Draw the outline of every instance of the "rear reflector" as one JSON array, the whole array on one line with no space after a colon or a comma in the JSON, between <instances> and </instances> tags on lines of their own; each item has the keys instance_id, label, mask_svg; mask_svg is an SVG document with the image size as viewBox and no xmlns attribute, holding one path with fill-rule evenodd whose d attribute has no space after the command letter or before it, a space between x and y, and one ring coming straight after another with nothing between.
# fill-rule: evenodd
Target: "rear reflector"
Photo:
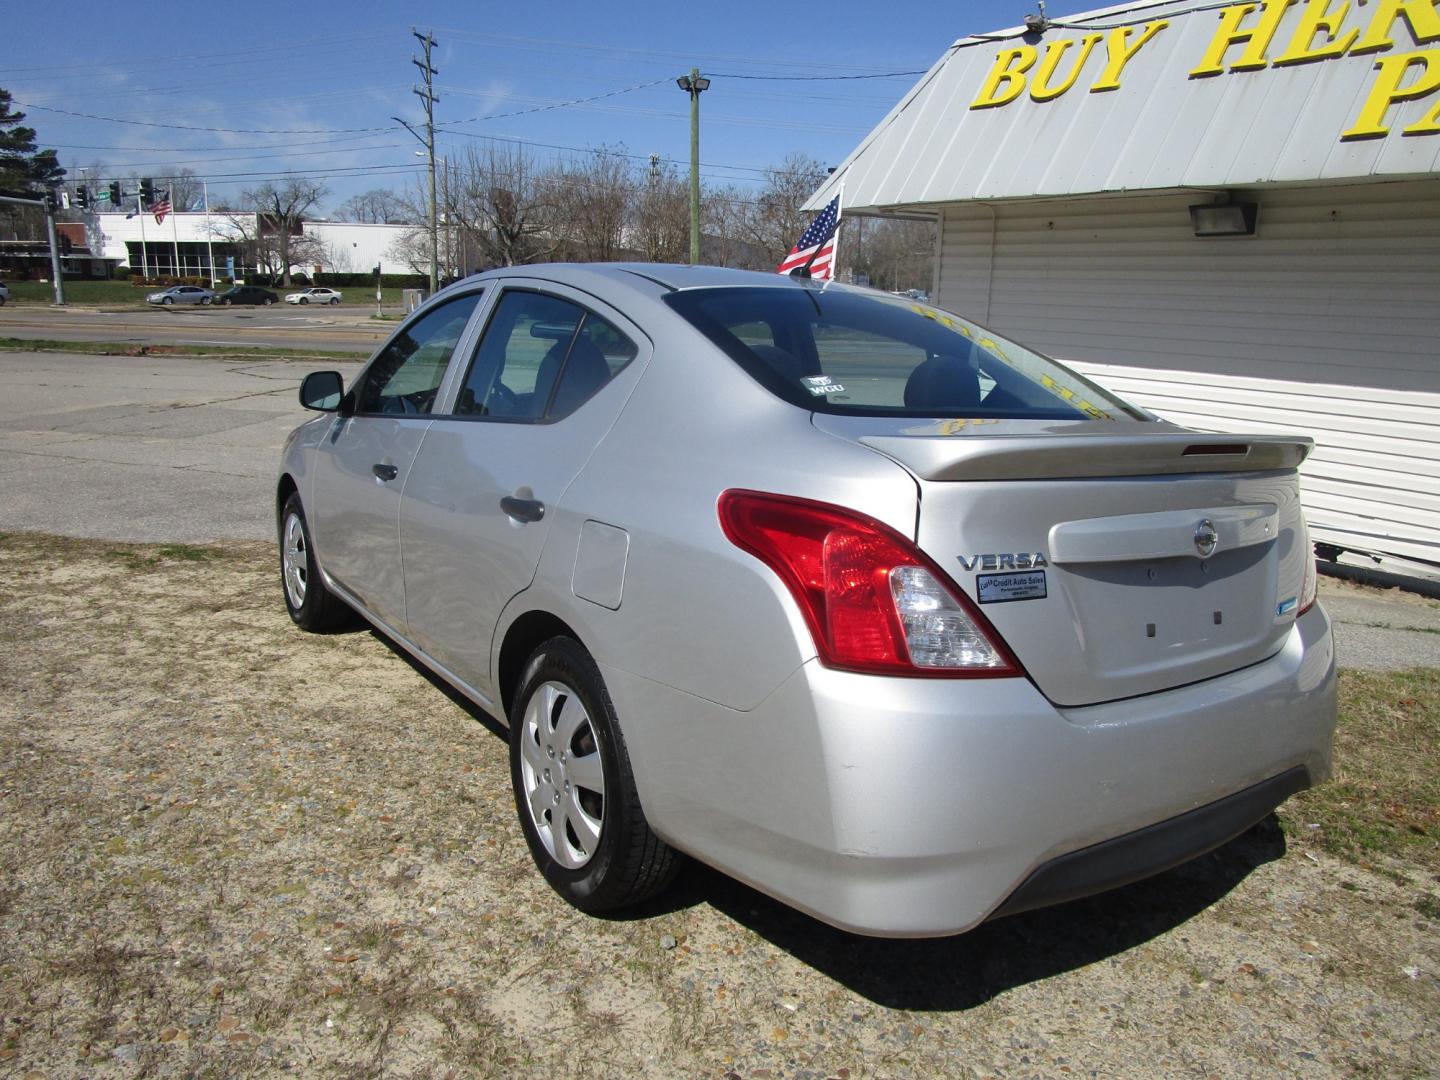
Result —
<instances>
[{"instance_id":1,"label":"rear reflector","mask_svg":"<svg viewBox=\"0 0 1440 1080\"><path fill-rule=\"evenodd\" d=\"M721 496L717 509L723 530L732 543L760 559L782 579L802 611L824 665L843 670L894 675L944 677L1006 677L1022 675L1021 667L982 614L912 542L877 520L837 506L786 496L732 489Z\"/></svg>"},{"instance_id":2,"label":"rear reflector","mask_svg":"<svg viewBox=\"0 0 1440 1080\"><path fill-rule=\"evenodd\" d=\"M1196 444L1188 446L1182 451L1182 457L1205 456L1245 456L1249 454L1250 448L1248 444Z\"/></svg>"}]
</instances>

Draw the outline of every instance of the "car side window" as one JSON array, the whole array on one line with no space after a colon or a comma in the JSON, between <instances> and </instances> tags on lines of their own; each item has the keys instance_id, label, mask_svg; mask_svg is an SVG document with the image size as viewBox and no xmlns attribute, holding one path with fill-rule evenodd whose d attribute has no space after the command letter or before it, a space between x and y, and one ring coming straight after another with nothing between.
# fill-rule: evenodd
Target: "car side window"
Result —
<instances>
[{"instance_id":1,"label":"car side window","mask_svg":"<svg viewBox=\"0 0 1440 1080\"><path fill-rule=\"evenodd\" d=\"M361 413L400 415L419 415L429 413L455 347L482 295L476 292L458 297L434 308L391 340L368 369L356 393L356 411Z\"/></svg>"},{"instance_id":2,"label":"car side window","mask_svg":"<svg viewBox=\"0 0 1440 1080\"><path fill-rule=\"evenodd\" d=\"M633 359L638 351L634 343L606 320L569 301L545 294L513 289L503 295L477 349L456 404L456 415L515 420L558 419L574 411Z\"/></svg>"}]
</instances>

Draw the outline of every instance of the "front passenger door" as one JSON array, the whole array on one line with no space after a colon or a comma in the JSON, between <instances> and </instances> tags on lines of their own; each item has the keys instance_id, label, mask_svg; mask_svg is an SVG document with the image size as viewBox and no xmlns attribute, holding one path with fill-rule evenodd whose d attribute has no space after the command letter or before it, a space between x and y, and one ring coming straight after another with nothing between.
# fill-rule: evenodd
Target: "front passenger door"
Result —
<instances>
[{"instance_id":1,"label":"front passenger door","mask_svg":"<svg viewBox=\"0 0 1440 1080\"><path fill-rule=\"evenodd\" d=\"M431 411L457 344L461 341L483 293L474 290L427 310L397 332L349 389L355 414L337 417L316 455L311 521L315 545L325 571L379 620L398 633L405 633L404 585L400 558L398 511L401 490L431 421Z\"/></svg>"}]
</instances>

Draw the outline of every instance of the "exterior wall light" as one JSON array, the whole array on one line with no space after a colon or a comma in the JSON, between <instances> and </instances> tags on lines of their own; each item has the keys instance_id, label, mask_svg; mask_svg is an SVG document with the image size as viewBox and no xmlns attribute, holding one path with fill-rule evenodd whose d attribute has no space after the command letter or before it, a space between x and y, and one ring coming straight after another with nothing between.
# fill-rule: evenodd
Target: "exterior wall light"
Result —
<instances>
[{"instance_id":1,"label":"exterior wall light","mask_svg":"<svg viewBox=\"0 0 1440 1080\"><path fill-rule=\"evenodd\" d=\"M1195 237L1236 236L1255 235L1258 215L1258 204L1254 202L1227 202L1225 203L1192 205L1188 207Z\"/></svg>"}]
</instances>

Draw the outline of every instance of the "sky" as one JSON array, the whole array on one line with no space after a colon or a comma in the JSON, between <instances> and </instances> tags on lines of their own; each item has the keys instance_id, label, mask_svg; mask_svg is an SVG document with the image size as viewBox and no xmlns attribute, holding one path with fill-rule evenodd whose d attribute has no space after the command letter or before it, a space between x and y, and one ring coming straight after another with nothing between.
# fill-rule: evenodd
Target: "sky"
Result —
<instances>
[{"instance_id":1,"label":"sky","mask_svg":"<svg viewBox=\"0 0 1440 1080\"><path fill-rule=\"evenodd\" d=\"M0 49L0 86L10 91L42 148L54 146L67 169L100 180L190 169L208 181L212 205L237 198L244 188L294 171L321 180L329 191L319 210L332 211L349 196L374 188L407 189L423 178L423 145L391 117L423 127L415 30L434 32L437 155L456 159L492 140L523 147L541 164L603 146L630 154L639 169L654 155L685 173L689 162L689 99L674 80L696 66L712 83L700 98L702 175L706 182L758 192L766 169L796 154L837 166L951 42L963 36L1015 26L1037 9L1036 0L967 0L821 5L744 0L704 3L410 3L282 4L252 0L244 4L152 5L142 11L84 1L55 10L44 4L9 4ZM1105 6L1085 0L1047 0L1047 15L1056 18Z\"/></svg>"}]
</instances>

